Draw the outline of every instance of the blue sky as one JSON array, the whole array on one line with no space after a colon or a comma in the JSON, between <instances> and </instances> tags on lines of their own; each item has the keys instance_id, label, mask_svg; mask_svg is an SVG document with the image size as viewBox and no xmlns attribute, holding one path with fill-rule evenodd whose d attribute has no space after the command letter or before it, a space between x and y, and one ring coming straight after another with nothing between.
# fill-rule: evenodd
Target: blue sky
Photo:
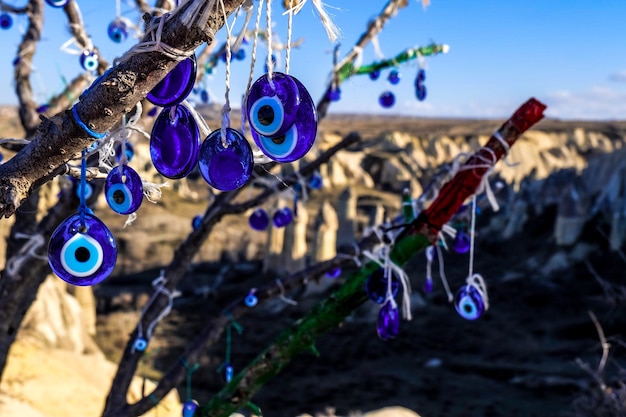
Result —
<instances>
[{"instance_id":1,"label":"blue sky","mask_svg":"<svg viewBox=\"0 0 626 417\"><path fill-rule=\"evenodd\" d=\"M565 119L626 119L626 0L431 0L431 4L425 11L419 0L409 0L409 6L390 20L378 39L382 53L388 58L408 47L435 42L451 45L449 53L426 59L426 85L429 93L425 102L418 102L414 97L413 82L417 69L416 63L401 66L402 82L392 87L383 76L375 83L366 76L354 77L342 85L342 99L330 107L333 112L400 114L419 117L441 117L504 118L529 97L534 96L548 105L547 116ZM316 101L323 92L331 70L333 49L310 3L294 19L293 38L304 38L304 45L292 52L290 73L302 81ZM81 71L77 57L61 51L60 46L70 38L62 11L46 6L44 38L37 53L33 83L37 98L42 102L63 88L62 77L70 79ZM381 9L386 1L325 0L329 12L341 30L341 53L347 53L369 22ZM106 27L115 16L115 1L84 1L80 3L89 34L109 61L121 54L135 42L130 38L120 46L107 38ZM0 31L0 104L14 104L11 62L26 22L18 16L11 30ZM250 61L233 61L231 101L237 104L247 83ZM220 65L215 73L206 80L213 101L224 101L224 66ZM274 0L275 30L282 40L286 40L287 19L280 15L282 2ZM387 89L396 95L396 105L389 110L378 106L378 96ZM364 62L376 60L372 45L364 50ZM139 16L124 5L125 16L134 19ZM258 63L255 70L255 77L261 74L264 65ZM8 0L15 5L23 5L25 0ZM217 33L220 41L226 40L224 31ZM266 47L260 47L260 54L265 55Z\"/></svg>"}]
</instances>

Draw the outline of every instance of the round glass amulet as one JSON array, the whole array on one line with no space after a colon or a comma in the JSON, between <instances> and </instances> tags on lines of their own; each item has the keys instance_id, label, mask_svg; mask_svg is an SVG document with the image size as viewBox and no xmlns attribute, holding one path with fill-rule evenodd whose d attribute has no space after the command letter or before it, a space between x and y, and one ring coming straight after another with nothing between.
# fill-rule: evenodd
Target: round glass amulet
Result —
<instances>
[{"instance_id":1,"label":"round glass amulet","mask_svg":"<svg viewBox=\"0 0 626 417\"><path fill-rule=\"evenodd\" d=\"M116 243L112 234L103 222L93 215L84 213L84 228L81 222L81 215L77 213L69 217L60 224L51 235L48 248L48 257L49 263L54 273L67 283L78 286L86 286L98 284L110 275L114 268L117 256Z\"/></svg>"},{"instance_id":2,"label":"round glass amulet","mask_svg":"<svg viewBox=\"0 0 626 417\"><path fill-rule=\"evenodd\" d=\"M317 113L315 103L306 89L298 80L292 77L298 88L301 101L298 107L295 121L287 131L283 135L266 136L251 128L251 134L257 145L263 153L271 159L280 162L292 162L304 156L311 148L316 138L317 130Z\"/></svg>"},{"instance_id":3,"label":"round glass amulet","mask_svg":"<svg viewBox=\"0 0 626 417\"><path fill-rule=\"evenodd\" d=\"M262 208L257 208L252 213L249 218L249 224L251 228L258 231L262 231L266 230L269 225L269 221L270 221L268 213Z\"/></svg>"},{"instance_id":4,"label":"round glass amulet","mask_svg":"<svg viewBox=\"0 0 626 417\"><path fill-rule=\"evenodd\" d=\"M120 214L129 214L135 212L141 205L143 198L143 187L141 178L133 169L127 166L117 166L110 171L105 182L105 196L108 204L112 210Z\"/></svg>"},{"instance_id":5,"label":"round glass amulet","mask_svg":"<svg viewBox=\"0 0 626 417\"><path fill-rule=\"evenodd\" d=\"M197 123L190 110L181 104L174 107L164 108L155 121L151 134L150 145L150 154L154 165L158 172L168 178L177 179L185 177L193 170L197 162L200 145L200 133Z\"/></svg>"},{"instance_id":6,"label":"round glass amulet","mask_svg":"<svg viewBox=\"0 0 626 417\"><path fill-rule=\"evenodd\" d=\"M84 70L89 71L95 71L98 67L99 63L99 59L98 54L94 51L85 50L80 56L80 63Z\"/></svg>"},{"instance_id":7,"label":"round glass amulet","mask_svg":"<svg viewBox=\"0 0 626 417\"><path fill-rule=\"evenodd\" d=\"M69 0L45 0L47 4L51 6L56 8L60 8L64 7L68 2L69 4Z\"/></svg>"},{"instance_id":8,"label":"round glass amulet","mask_svg":"<svg viewBox=\"0 0 626 417\"><path fill-rule=\"evenodd\" d=\"M467 285L462 286L455 295L454 304L457 311L461 317L467 320L475 320L482 316L485 310L485 304L478 290L472 285Z\"/></svg>"},{"instance_id":9,"label":"round glass amulet","mask_svg":"<svg viewBox=\"0 0 626 417\"><path fill-rule=\"evenodd\" d=\"M292 210L288 207L283 207L275 212L272 220L275 227L280 228L284 227L291 223L293 219L293 214Z\"/></svg>"},{"instance_id":10,"label":"round glass amulet","mask_svg":"<svg viewBox=\"0 0 626 417\"><path fill-rule=\"evenodd\" d=\"M388 91L386 91L381 94L379 98L379 104L384 108L388 108L392 107L395 103L395 96L392 92Z\"/></svg>"},{"instance_id":11,"label":"round glass amulet","mask_svg":"<svg viewBox=\"0 0 626 417\"><path fill-rule=\"evenodd\" d=\"M222 191L231 191L241 187L250 179L254 165L253 158L253 154L250 145L241 133L231 128L226 128L226 136L224 145L221 133L221 129L217 129L208 135L202 144L200 149L199 162L200 173L206 182L212 187Z\"/></svg>"},{"instance_id":12,"label":"round glass amulet","mask_svg":"<svg viewBox=\"0 0 626 417\"><path fill-rule=\"evenodd\" d=\"M108 35L111 40L116 43L120 43L126 40L128 36L128 27L125 21L120 18L117 18L108 25L107 32Z\"/></svg>"},{"instance_id":13,"label":"round glass amulet","mask_svg":"<svg viewBox=\"0 0 626 417\"><path fill-rule=\"evenodd\" d=\"M13 19L10 14L6 13L2 13L1 15L0 13L0 28L5 29L9 29L11 28L13 23Z\"/></svg>"},{"instance_id":14,"label":"round glass amulet","mask_svg":"<svg viewBox=\"0 0 626 417\"><path fill-rule=\"evenodd\" d=\"M181 103L189 95L193 88L195 82L197 71L197 62L194 54L179 63L147 94L146 98L152 103L158 106L167 107Z\"/></svg>"}]
</instances>

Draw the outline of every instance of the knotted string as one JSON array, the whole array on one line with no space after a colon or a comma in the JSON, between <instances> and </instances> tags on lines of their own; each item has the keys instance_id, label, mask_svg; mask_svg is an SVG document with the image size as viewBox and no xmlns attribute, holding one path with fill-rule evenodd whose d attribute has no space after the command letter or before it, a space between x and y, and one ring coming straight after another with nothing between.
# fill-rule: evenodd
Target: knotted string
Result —
<instances>
[{"instance_id":1,"label":"knotted string","mask_svg":"<svg viewBox=\"0 0 626 417\"><path fill-rule=\"evenodd\" d=\"M161 274L159 277L152 281L152 285L155 290L142 310L139 321L137 325L137 338L143 338L147 341L151 340L154 328L158 322L164 318L171 311L173 304L173 295L165 286L166 282L165 271L161 269ZM143 333L143 317L152 304L161 293L166 296L168 300L166 305L163 309L147 327L145 337ZM131 351L134 353L135 349L134 345Z\"/></svg>"}]
</instances>

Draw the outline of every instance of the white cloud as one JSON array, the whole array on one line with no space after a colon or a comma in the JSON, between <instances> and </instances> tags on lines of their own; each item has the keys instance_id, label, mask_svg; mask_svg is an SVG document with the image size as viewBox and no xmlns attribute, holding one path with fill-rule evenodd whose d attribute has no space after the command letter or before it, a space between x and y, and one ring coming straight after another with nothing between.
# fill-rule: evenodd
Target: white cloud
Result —
<instances>
[{"instance_id":1,"label":"white cloud","mask_svg":"<svg viewBox=\"0 0 626 417\"><path fill-rule=\"evenodd\" d=\"M585 119L589 120L612 119L626 119L626 91L606 88L607 87L595 86L584 91L574 92L568 90L554 91L547 94L542 100L549 106L546 112L546 116L567 119Z\"/></svg>"},{"instance_id":2,"label":"white cloud","mask_svg":"<svg viewBox=\"0 0 626 417\"><path fill-rule=\"evenodd\" d=\"M610 75L609 78L611 81L622 82L626 82L626 70L621 70L623 71L619 71Z\"/></svg>"}]
</instances>

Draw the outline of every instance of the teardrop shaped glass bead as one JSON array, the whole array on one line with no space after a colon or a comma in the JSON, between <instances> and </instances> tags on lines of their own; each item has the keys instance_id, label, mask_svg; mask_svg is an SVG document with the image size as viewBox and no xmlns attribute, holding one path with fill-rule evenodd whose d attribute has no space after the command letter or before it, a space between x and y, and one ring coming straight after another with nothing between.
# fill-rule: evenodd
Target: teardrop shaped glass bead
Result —
<instances>
[{"instance_id":1,"label":"teardrop shaped glass bead","mask_svg":"<svg viewBox=\"0 0 626 417\"><path fill-rule=\"evenodd\" d=\"M221 129L217 129L208 135L201 146L199 160L200 173L208 184L214 188L223 191L231 191L241 187L247 183L251 176L254 164L253 159L253 154L250 145L240 132L231 128L226 128L226 147L224 147L221 133Z\"/></svg>"},{"instance_id":2,"label":"teardrop shaped glass bead","mask_svg":"<svg viewBox=\"0 0 626 417\"><path fill-rule=\"evenodd\" d=\"M172 108L164 108L156 119L151 133L150 146L151 159L157 171L165 177L175 179L183 178L191 172L197 163L200 145L200 132L196 121L189 109L182 105L177 105Z\"/></svg>"},{"instance_id":3,"label":"teardrop shaped glass bead","mask_svg":"<svg viewBox=\"0 0 626 417\"><path fill-rule=\"evenodd\" d=\"M198 230L200 227L201 226L203 217L200 215L196 215L192 220L192 226L193 230Z\"/></svg>"},{"instance_id":4,"label":"teardrop shaped glass bead","mask_svg":"<svg viewBox=\"0 0 626 417\"><path fill-rule=\"evenodd\" d=\"M293 214L292 210L288 207L283 207L275 212L272 220L275 227L279 228L284 227L291 223L293 219Z\"/></svg>"},{"instance_id":5,"label":"teardrop shaped glass bead","mask_svg":"<svg viewBox=\"0 0 626 417\"><path fill-rule=\"evenodd\" d=\"M481 317L485 310L485 306L484 301L478 290L472 285L467 284L460 288L456 293L454 301L455 308L461 317L467 320L475 320Z\"/></svg>"},{"instance_id":6,"label":"teardrop shaped glass bead","mask_svg":"<svg viewBox=\"0 0 626 417\"><path fill-rule=\"evenodd\" d=\"M125 151L125 153L127 162L131 162L132 159L134 155L134 149L133 145L129 142L126 142L125 147L124 145ZM118 143L115 148L115 156L118 163L120 162L122 153L122 143Z\"/></svg>"},{"instance_id":7,"label":"teardrop shaped glass bead","mask_svg":"<svg viewBox=\"0 0 626 417\"><path fill-rule=\"evenodd\" d=\"M333 279L337 278L341 275L342 271L342 270L340 267L336 267L326 272L325 276Z\"/></svg>"},{"instance_id":8,"label":"teardrop shaped glass bead","mask_svg":"<svg viewBox=\"0 0 626 417\"><path fill-rule=\"evenodd\" d=\"M401 77L399 71L398 71L394 69L392 70L391 70L388 76L388 81L393 85L397 85L400 81Z\"/></svg>"},{"instance_id":9,"label":"teardrop shaped glass bead","mask_svg":"<svg viewBox=\"0 0 626 417\"><path fill-rule=\"evenodd\" d=\"M320 173L318 172L314 172L309 180L309 187L312 189L318 190L322 188L323 184L323 179Z\"/></svg>"},{"instance_id":10,"label":"teardrop shaped glass bead","mask_svg":"<svg viewBox=\"0 0 626 417\"><path fill-rule=\"evenodd\" d=\"M462 254L466 253L470 250L471 238L464 230L458 230L454 240L453 248L456 253Z\"/></svg>"},{"instance_id":11,"label":"teardrop shaped glass bead","mask_svg":"<svg viewBox=\"0 0 626 417\"><path fill-rule=\"evenodd\" d=\"M79 213L69 217L60 224L51 235L48 247L48 258L50 266L55 274L67 283L78 286L84 286L95 285L107 278L113 270L116 262L117 254L116 243L111 232L101 220L90 214L84 214L85 222L83 227Z\"/></svg>"},{"instance_id":12,"label":"teardrop shaped glass bead","mask_svg":"<svg viewBox=\"0 0 626 417\"><path fill-rule=\"evenodd\" d=\"M129 214L138 210L143 200L143 185L140 177L137 172L128 166L117 166L110 171L105 182L105 198L110 208L114 211L120 214Z\"/></svg>"},{"instance_id":13,"label":"teardrop shaped glass bead","mask_svg":"<svg viewBox=\"0 0 626 417\"><path fill-rule=\"evenodd\" d=\"M315 103L306 89L297 79L292 77L299 90L299 95L301 99L296 116L295 122L291 126L283 135L270 137L262 135L253 129L251 129L252 136L260 150L271 159L278 162L292 162L304 156L312 147L316 138L317 128L317 113Z\"/></svg>"},{"instance_id":14,"label":"teardrop shaped glass bead","mask_svg":"<svg viewBox=\"0 0 626 417\"><path fill-rule=\"evenodd\" d=\"M267 73L257 79L250 89L246 101L246 114L252 130L263 136L272 137L284 135L293 124L298 116L298 111L301 101L300 90L295 78L280 72L274 72L270 82Z\"/></svg>"},{"instance_id":15,"label":"teardrop shaped glass bead","mask_svg":"<svg viewBox=\"0 0 626 417\"><path fill-rule=\"evenodd\" d=\"M186 401L183 405L182 413L182 417L193 417L194 414L198 407L198 403L194 400L188 400L190 401Z\"/></svg>"},{"instance_id":16,"label":"teardrop shaped glass bead","mask_svg":"<svg viewBox=\"0 0 626 417\"><path fill-rule=\"evenodd\" d=\"M416 97L419 101L423 101L426 97L426 87L424 83L425 79L425 72L423 69L419 69L415 81L414 85L415 87L415 93Z\"/></svg>"},{"instance_id":17,"label":"teardrop shaped glass bead","mask_svg":"<svg viewBox=\"0 0 626 417\"><path fill-rule=\"evenodd\" d=\"M380 308L377 325L377 332L379 337L383 340L387 340L391 338L395 338L399 333L400 323L400 316L398 308L395 302L389 300Z\"/></svg>"},{"instance_id":18,"label":"teardrop shaped glass bead","mask_svg":"<svg viewBox=\"0 0 626 417\"><path fill-rule=\"evenodd\" d=\"M269 225L270 220L268 214L265 210L261 208L257 208L252 213L249 218L249 224L251 228L258 231L262 231L266 230Z\"/></svg>"},{"instance_id":19,"label":"teardrop shaped glass bead","mask_svg":"<svg viewBox=\"0 0 626 417\"><path fill-rule=\"evenodd\" d=\"M197 69L197 62L194 54L178 63L145 97L153 104L163 107L169 107L181 103L189 94L192 90L196 79Z\"/></svg>"},{"instance_id":20,"label":"teardrop shaped glass bead","mask_svg":"<svg viewBox=\"0 0 626 417\"><path fill-rule=\"evenodd\" d=\"M368 277L365 284L365 290L369 298L377 304L383 304L387 298L388 282L384 275L384 270L380 267ZM399 289L399 281L393 275L391 283L391 296L395 297Z\"/></svg>"}]
</instances>

